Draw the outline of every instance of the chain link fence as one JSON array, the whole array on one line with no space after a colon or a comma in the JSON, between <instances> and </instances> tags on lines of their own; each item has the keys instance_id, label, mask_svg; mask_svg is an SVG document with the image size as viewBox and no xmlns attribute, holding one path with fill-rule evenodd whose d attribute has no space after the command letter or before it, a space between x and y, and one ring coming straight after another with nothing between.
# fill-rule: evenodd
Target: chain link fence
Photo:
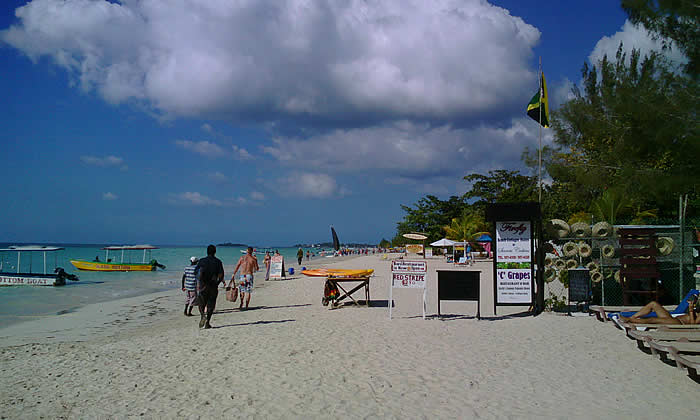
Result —
<instances>
[{"instance_id":1,"label":"chain link fence","mask_svg":"<svg viewBox=\"0 0 700 420\"><path fill-rule=\"evenodd\" d=\"M694 230L687 228L681 239L680 226L675 225L653 226L613 226L599 223L595 225L576 223L569 226L561 221L554 221L554 231L548 236L557 238L549 241L545 248L545 298L548 309L555 310L562 310L568 306L568 269L584 267L589 270L592 295L591 303L601 305L623 305L623 293L620 258L619 228L638 228L653 229L657 252L656 259L656 266L660 274L657 299L663 304L677 304L690 289L697 288L700 278L700 274L696 274L696 268L700 261L697 256L698 242ZM631 304L642 305L652 299L651 295L631 296ZM641 287L652 289L653 280Z\"/></svg>"}]
</instances>

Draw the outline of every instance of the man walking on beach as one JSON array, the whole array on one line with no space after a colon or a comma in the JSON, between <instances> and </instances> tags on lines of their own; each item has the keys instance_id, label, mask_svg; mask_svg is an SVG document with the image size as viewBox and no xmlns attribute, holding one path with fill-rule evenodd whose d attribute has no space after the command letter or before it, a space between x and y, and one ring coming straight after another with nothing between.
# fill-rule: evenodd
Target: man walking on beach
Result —
<instances>
[{"instance_id":1,"label":"man walking on beach","mask_svg":"<svg viewBox=\"0 0 700 420\"><path fill-rule=\"evenodd\" d=\"M184 313L185 316L192 316L192 310L195 303L197 294L196 289L195 269L199 259L193 255L190 259L191 262L189 266L185 267L182 279L182 291L186 293L186 299Z\"/></svg>"},{"instance_id":2,"label":"man walking on beach","mask_svg":"<svg viewBox=\"0 0 700 420\"><path fill-rule=\"evenodd\" d=\"M243 309L244 298L246 298L245 309L248 308L253 287L253 273L259 270L257 259L252 254L253 250L252 247L248 247L245 255L240 258L234 270L231 280L234 281L237 272L240 267L239 284L240 304L239 308Z\"/></svg>"},{"instance_id":3,"label":"man walking on beach","mask_svg":"<svg viewBox=\"0 0 700 420\"><path fill-rule=\"evenodd\" d=\"M215 257L216 249L214 245L207 246L207 256L199 260L195 270L198 274L198 288L200 319L199 327L207 329L211 328L210 321L215 309L218 292L218 287L219 283L224 281L224 271L222 261Z\"/></svg>"},{"instance_id":4,"label":"man walking on beach","mask_svg":"<svg viewBox=\"0 0 700 420\"><path fill-rule=\"evenodd\" d=\"M298 252L297 253L298 264L301 265L303 259L304 253L302 248L299 248Z\"/></svg>"}]
</instances>

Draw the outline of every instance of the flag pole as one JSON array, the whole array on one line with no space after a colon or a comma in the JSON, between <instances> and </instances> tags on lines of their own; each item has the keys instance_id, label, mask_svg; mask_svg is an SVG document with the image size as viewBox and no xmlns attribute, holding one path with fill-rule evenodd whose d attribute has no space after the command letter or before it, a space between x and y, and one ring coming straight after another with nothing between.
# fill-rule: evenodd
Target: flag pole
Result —
<instances>
[{"instance_id":1,"label":"flag pole","mask_svg":"<svg viewBox=\"0 0 700 420\"><path fill-rule=\"evenodd\" d=\"M542 61L540 55L539 60L538 82L539 86L539 98L540 102L539 107L539 136L538 159L538 180L539 200L540 206L542 201L542 117L543 97L542 74Z\"/></svg>"}]
</instances>

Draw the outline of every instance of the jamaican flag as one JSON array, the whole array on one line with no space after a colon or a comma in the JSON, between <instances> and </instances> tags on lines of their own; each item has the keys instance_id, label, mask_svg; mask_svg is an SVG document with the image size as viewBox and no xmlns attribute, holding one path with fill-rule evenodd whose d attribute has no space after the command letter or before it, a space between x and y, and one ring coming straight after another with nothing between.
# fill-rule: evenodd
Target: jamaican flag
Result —
<instances>
[{"instance_id":1,"label":"jamaican flag","mask_svg":"<svg viewBox=\"0 0 700 420\"><path fill-rule=\"evenodd\" d=\"M527 107L527 115L539 123L544 127L549 127L549 114L548 97L544 75L542 72L540 75L540 89L532 98Z\"/></svg>"}]
</instances>

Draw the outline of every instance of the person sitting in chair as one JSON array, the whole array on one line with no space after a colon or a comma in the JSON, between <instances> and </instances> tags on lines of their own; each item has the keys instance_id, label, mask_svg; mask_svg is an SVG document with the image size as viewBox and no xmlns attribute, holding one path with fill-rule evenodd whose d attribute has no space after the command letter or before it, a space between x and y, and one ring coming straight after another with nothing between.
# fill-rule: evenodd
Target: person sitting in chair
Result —
<instances>
[{"instance_id":1,"label":"person sitting in chair","mask_svg":"<svg viewBox=\"0 0 700 420\"><path fill-rule=\"evenodd\" d=\"M651 301L636 313L629 317L619 316L620 320L626 322L640 324L663 324L686 325L696 325L700 324L700 315L696 306L698 302L698 295L693 295L688 301L689 305L687 314L683 314L674 318L665 308L655 301ZM641 318L653 311L656 313L658 317Z\"/></svg>"}]
</instances>

